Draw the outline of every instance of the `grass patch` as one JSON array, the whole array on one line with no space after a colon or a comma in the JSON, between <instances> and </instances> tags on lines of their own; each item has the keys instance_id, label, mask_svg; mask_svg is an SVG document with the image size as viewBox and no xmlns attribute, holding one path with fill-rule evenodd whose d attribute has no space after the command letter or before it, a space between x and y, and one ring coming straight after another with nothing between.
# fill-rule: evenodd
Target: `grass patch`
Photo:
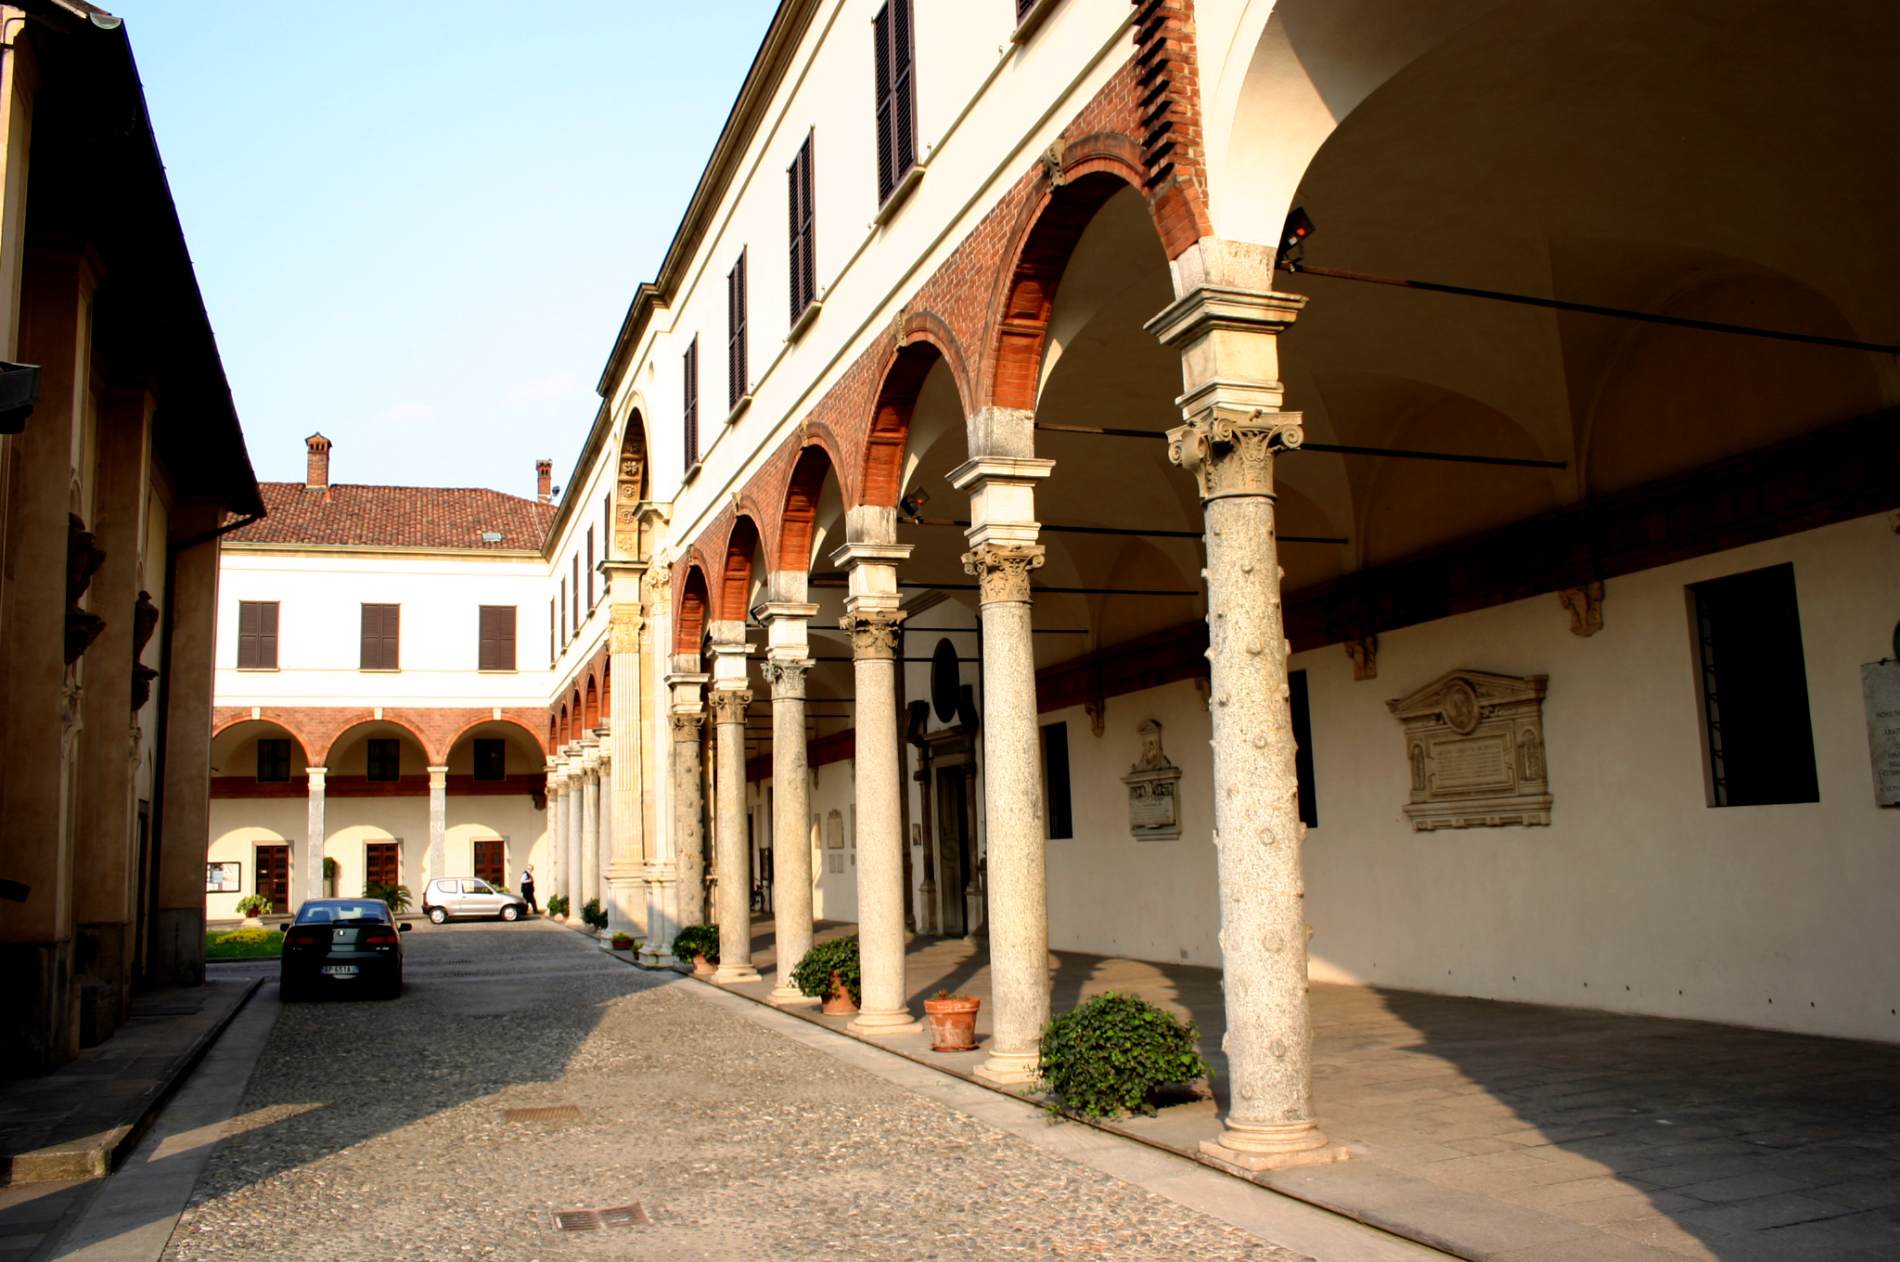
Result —
<instances>
[{"instance_id":1,"label":"grass patch","mask_svg":"<svg viewBox=\"0 0 1900 1262\"><path fill-rule=\"evenodd\" d=\"M284 935L281 931L266 929L240 929L224 931L211 931L206 933L206 959L277 958L281 956Z\"/></svg>"}]
</instances>

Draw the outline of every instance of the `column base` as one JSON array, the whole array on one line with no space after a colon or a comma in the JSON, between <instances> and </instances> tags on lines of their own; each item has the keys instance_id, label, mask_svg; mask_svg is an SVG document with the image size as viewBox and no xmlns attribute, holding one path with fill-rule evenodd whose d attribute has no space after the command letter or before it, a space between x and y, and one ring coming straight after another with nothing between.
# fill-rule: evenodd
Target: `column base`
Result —
<instances>
[{"instance_id":1,"label":"column base","mask_svg":"<svg viewBox=\"0 0 1900 1262\"><path fill-rule=\"evenodd\" d=\"M795 987L788 985L778 985L769 993L768 1000L772 1005L782 1007L818 1007L822 1001L817 997L806 996Z\"/></svg>"},{"instance_id":2,"label":"column base","mask_svg":"<svg viewBox=\"0 0 1900 1262\"><path fill-rule=\"evenodd\" d=\"M672 969L675 964L675 960L670 951L658 949L645 948L640 953L637 960L639 967L653 969Z\"/></svg>"},{"instance_id":3,"label":"column base","mask_svg":"<svg viewBox=\"0 0 1900 1262\"><path fill-rule=\"evenodd\" d=\"M881 1038L921 1032L923 1028L922 1022L912 1016L906 1007L885 1011L863 1011L845 1027L848 1032L865 1037Z\"/></svg>"},{"instance_id":4,"label":"column base","mask_svg":"<svg viewBox=\"0 0 1900 1262\"><path fill-rule=\"evenodd\" d=\"M1218 1139L1205 1141L1200 1146L1201 1152L1218 1163L1244 1171L1256 1172L1345 1161L1350 1154L1342 1147L1329 1145L1328 1139L1312 1121L1282 1124L1237 1123L1229 1120Z\"/></svg>"},{"instance_id":5,"label":"column base","mask_svg":"<svg viewBox=\"0 0 1900 1262\"><path fill-rule=\"evenodd\" d=\"M755 982L763 979L754 967L749 964L727 964L721 963L711 979L715 984L728 985Z\"/></svg>"},{"instance_id":6,"label":"column base","mask_svg":"<svg viewBox=\"0 0 1900 1262\"><path fill-rule=\"evenodd\" d=\"M1040 1082L1039 1052L1012 1053L993 1051L985 1062L972 1071L973 1075L988 1084L1000 1087L1032 1087Z\"/></svg>"}]
</instances>

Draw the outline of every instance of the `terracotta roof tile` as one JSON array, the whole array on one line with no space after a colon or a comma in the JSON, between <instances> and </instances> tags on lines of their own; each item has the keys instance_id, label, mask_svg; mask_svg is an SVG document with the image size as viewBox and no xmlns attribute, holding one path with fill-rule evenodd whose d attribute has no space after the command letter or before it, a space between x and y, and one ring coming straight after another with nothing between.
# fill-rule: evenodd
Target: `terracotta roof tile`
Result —
<instances>
[{"instance_id":1,"label":"terracotta roof tile","mask_svg":"<svg viewBox=\"0 0 1900 1262\"><path fill-rule=\"evenodd\" d=\"M488 489L335 484L318 491L297 483L259 482L267 516L224 537L238 543L290 544L495 551L540 550L558 507ZM500 533L500 540L483 540L484 532Z\"/></svg>"}]
</instances>

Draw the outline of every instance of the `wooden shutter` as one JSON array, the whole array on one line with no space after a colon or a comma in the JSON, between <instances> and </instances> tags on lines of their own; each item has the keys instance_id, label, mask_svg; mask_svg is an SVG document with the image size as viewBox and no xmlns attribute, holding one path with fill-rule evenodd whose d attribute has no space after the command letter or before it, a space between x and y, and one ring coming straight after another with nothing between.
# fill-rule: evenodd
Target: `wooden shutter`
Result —
<instances>
[{"instance_id":1,"label":"wooden shutter","mask_svg":"<svg viewBox=\"0 0 1900 1262\"><path fill-rule=\"evenodd\" d=\"M484 670L512 671L516 668L516 606L480 606L479 611L479 669Z\"/></svg>"},{"instance_id":2,"label":"wooden shutter","mask_svg":"<svg viewBox=\"0 0 1900 1262\"><path fill-rule=\"evenodd\" d=\"M399 668L399 604L363 604L361 623L361 670L394 670Z\"/></svg>"},{"instance_id":3,"label":"wooden shutter","mask_svg":"<svg viewBox=\"0 0 1900 1262\"><path fill-rule=\"evenodd\" d=\"M551 668L556 660L558 650L557 627L557 601L551 598L549 609L549 662Z\"/></svg>"},{"instance_id":4,"label":"wooden shutter","mask_svg":"<svg viewBox=\"0 0 1900 1262\"><path fill-rule=\"evenodd\" d=\"M593 527L589 526L586 538L586 584L587 600L586 607L591 611L595 604L595 569L596 565L595 546L595 533Z\"/></svg>"},{"instance_id":5,"label":"wooden shutter","mask_svg":"<svg viewBox=\"0 0 1900 1262\"><path fill-rule=\"evenodd\" d=\"M788 171L788 198L790 253L790 318L794 324L816 297L814 252L815 222L813 202L813 136L809 134Z\"/></svg>"},{"instance_id":6,"label":"wooden shutter","mask_svg":"<svg viewBox=\"0 0 1900 1262\"><path fill-rule=\"evenodd\" d=\"M912 13L909 0L889 0L873 21L879 196L880 204L887 199L915 163L915 112L913 62Z\"/></svg>"},{"instance_id":7,"label":"wooden shutter","mask_svg":"<svg viewBox=\"0 0 1900 1262\"><path fill-rule=\"evenodd\" d=\"M698 413L697 404L698 392L697 342L696 336L690 343L683 357L683 421L687 469L694 468L699 460Z\"/></svg>"},{"instance_id":8,"label":"wooden shutter","mask_svg":"<svg viewBox=\"0 0 1900 1262\"><path fill-rule=\"evenodd\" d=\"M241 602L239 607L238 667L248 669L275 669L277 662L278 602Z\"/></svg>"},{"instance_id":9,"label":"wooden shutter","mask_svg":"<svg viewBox=\"0 0 1900 1262\"><path fill-rule=\"evenodd\" d=\"M748 384L746 294L746 254L743 250L728 278L728 322L729 334L728 359L729 410L736 407L745 393Z\"/></svg>"},{"instance_id":10,"label":"wooden shutter","mask_svg":"<svg viewBox=\"0 0 1900 1262\"><path fill-rule=\"evenodd\" d=\"M572 575L571 598L572 602L571 622L573 632L576 636L583 620L581 612L581 590L580 559L578 552L571 557L571 571Z\"/></svg>"}]
</instances>

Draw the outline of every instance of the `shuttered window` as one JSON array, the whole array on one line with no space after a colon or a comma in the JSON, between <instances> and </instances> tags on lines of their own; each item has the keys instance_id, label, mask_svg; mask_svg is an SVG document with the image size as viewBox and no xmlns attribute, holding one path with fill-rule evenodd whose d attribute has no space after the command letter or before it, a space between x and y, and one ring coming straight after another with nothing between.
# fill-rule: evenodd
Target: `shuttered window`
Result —
<instances>
[{"instance_id":1,"label":"shuttered window","mask_svg":"<svg viewBox=\"0 0 1900 1262\"><path fill-rule=\"evenodd\" d=\"M728 362L729 412L746 395L748 384L747 339L747 284L746 273L747 255L743 250L728 277L728 327L729 331Z\"/></svg>"},{"instance_id":2,"label":"shuttered window","mask_svg":"<svg viewBox=\"0 0 1900 1262\"><path fill-rule=\"evenodd\" d=\"M549 609L549 660L550 668L554 665L558 650L557 627L557 603L556 599L551 599Z\"/></svg>"},{"instance_id":3,"label":"shuttered window","mask_svg":"<svg viewBox=\"0 0 1900 1262\"><path fill-rule=\"evenodd\" d=\"M571 620L573 634L577 635L582 622L581 603L581 590L580 559L578 551L571 559L572 585L571 589L572 603Z\"/></svg>"},{"instance_id":4,"label":"shuttered window","mask_svg":"<svg viewBox=\"0 0 1900 1262\"><path fill-rule=\"evenodd\" d=\"M558 603L560 611L560 637L559 642L561 649L565 648L569 640L567 581L563 578L560 582Z\"/></svg>"},{"instance_id":5,"label":"shuttered window","mask_svg":"<svg viewBox=\"0 0 1900 1262\"><path fill-rule=\"evenodd\" d=\"M516 635L517 613L515 606L485 606L479 606L478 659L479 669L485 671L512 671L516 669Z\"/></svg>"},{"instance_id":6,"label":"shuttered window","mask_svg":"<svg viewBox=\"0 0 1900 1262\"><path fill-rule=\"evenodd\" d=\"M698 393L699 376L697 354L697 336L690 343L683 356L683 426L687 469L691 471L699 462Z\"/></svg>"},{"instance_id":7,"label":"shuttered window","mask_svg":"<svg viewBox=\"0 0 1900 1262\"><path fill-rule=\"evenodd\" d=\"M400 606L396 604L365 604L361 606L361 643L360 670L399 670L399 620Z\"/></svg>"},{"instance_id":8,"label":"shuttered window","mask_svg":"<svg viewBox=\"0 0 1900 1262\"><path fill-rule=\"evenodd\" d=\"M591 612L595 605L595 584L596 562L594 528L589 526L586 538L586 576L587 608Z\"/></svg>"},{"instance_id":9,"label":"shuttered window","mask_svg":"<svg viewBox=\"0 0 1900 1262\"><path fill-rule=\"evenodd\" d=\"M239 669L276 669L278 662L277 645L279 610L278 602L239 601L238 664Z\"/></svg>"},{"instance_id":10,"label":"shuttered window","mask_svg":"<svg viewBox=\"0 0 1900 1262\"><path fill-rule=\"evenodd\" d=\"M816 297L815 270L815 218L813 200L813 135L809 134L788 171L788 193L790 260L790 319L794 325Z\"/></svg>"},{"instance_id":11,"label":"shuttered window","mask_svg":"<svg viewBox=\"0 0 1900 1262\"><path fill-rule=\"evenodd\" d=\"M913 65L912 13L910 0L889 0L873 19L875 75L879 202L885 202L915 163L915 99Z\"/></svg>"}]
</instances>

